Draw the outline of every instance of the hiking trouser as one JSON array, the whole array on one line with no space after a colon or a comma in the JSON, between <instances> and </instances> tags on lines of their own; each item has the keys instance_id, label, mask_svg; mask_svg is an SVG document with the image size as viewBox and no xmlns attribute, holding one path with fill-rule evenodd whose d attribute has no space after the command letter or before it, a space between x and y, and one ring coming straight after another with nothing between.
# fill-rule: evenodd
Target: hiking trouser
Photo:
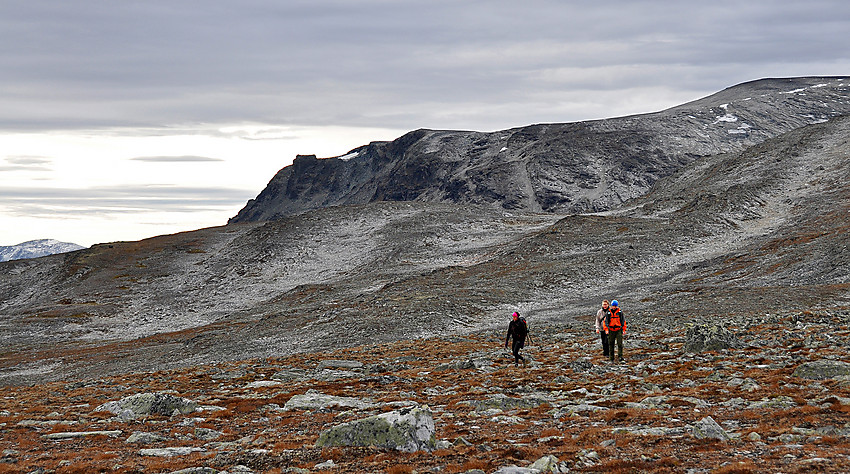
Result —
<instances>
[{"instance_id":1,"label":"hiking trouser","mask_svg":"<svg viewBox=\"0 0 850 474\"><path fill-rule=\"evenodd\" d=\"M518 340L514 339L512 346L512 352L515 359L515 364L519 364L522 360L524 363L524 358L518 353L524 346L524 340Z\"/></svg>"},{"instance_id":2,"label":"hiking trouser","mask_svg":"<svg viewBox=\"0 0 850 474\"><path fill-rule=\"evenodd\" d=\"M599 332L603 350L603 356L608 356L609 354L609 350L608 339L606 334L603 330Z\"/></svg>"},{"instance_id":3,"label":"hiking trouser","mask_svg":"<svg viewBox=\"0 0 850 474\"><path fill-rule=\"evenodd\" d=\"M607 335L608 342L609 348L608 354L611 361L614 361L614 355L615 343L617 346L618 351L618 355L619 361L623 359L623 330L618 330L616 331L610 331Z\"/></svg>"}]
</instances>

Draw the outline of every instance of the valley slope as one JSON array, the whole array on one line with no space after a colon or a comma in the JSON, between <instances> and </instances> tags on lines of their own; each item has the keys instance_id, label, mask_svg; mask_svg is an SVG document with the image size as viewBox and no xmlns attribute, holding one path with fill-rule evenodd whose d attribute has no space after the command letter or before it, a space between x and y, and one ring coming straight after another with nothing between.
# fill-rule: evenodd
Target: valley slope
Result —
<instances>
[{"instance_id":1,"label":"valley slope","mask_svg":"<svg viewBox=\"0 0 850 474\"><path fill-rule=\"evenodd\" d=\"M744 146L717 146L725 152L691 157L658 176L631 200L606 204L593 214L565 215L467 202L378 202L321 208L273 220L258 220L138 241L103 244L68 254L0 263L0 384L4 385L191 366L211 362L273 356L431 336L437 337L505 327L509 312L521 310L533 324L589 318L602 297L620 298L637 331L642 321L688 315L690 319L710 322L712 315L741 315L847 306L850 295L847 216L850 211L850 118L832 115L821 123L801 126ZM849 104L846 90L836 103Z\"/></svg>"}]
</instances>

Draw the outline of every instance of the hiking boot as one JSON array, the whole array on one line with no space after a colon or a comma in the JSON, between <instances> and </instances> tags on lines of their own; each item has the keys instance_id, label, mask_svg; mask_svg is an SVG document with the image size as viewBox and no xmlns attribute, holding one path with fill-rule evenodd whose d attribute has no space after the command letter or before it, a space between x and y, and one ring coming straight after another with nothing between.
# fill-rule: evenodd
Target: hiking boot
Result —
<instances>
[{"instance_id":1,"label":"hiking boot","mask_svg":"<svg viewBox=\"0 0 850 474\"><path fill-rule=\"evenodd\" d=\"M522 363L523 368L526 368L527 367L527 363L525 359L524 360L523 358Z\"/></svg>"}]
</instances>

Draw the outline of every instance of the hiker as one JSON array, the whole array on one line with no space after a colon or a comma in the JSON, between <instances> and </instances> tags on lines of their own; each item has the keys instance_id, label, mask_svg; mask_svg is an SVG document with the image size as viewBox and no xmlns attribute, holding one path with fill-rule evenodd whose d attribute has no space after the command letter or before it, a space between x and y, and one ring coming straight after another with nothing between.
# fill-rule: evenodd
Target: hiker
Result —
<instances>
[{"instance_id":1,"label":"hiker","mask_svg":"<svg viewBox=\"0 0 850 474\"><path fill-rule=\"evenodd\" d=\"M519 366L520 360L525 368L526 365L526 361L518 352L524 347L526 338L528 338L530 345L532 342L531 337L529 333L527 324L524 318L521 317L517 311L512 314L512 320L509 325L505 343L505 348L508 349L509 340L513 337L512 351L515 361L515 366Z\"/></svg>"},{"instance_id":2,"label":"hiker","mask_svg":"<svg viewBox=\"0 0 850 474\"><path fill-rule=\"evenodd\" d=\"M609 300L603 300L601 307L597 312L596 316L595 325L596 333L600 334L600 338L603 350L603 356L607 358L609 355L609 349L607 336L603 328L604 321L610 313L609 304Z\"/></svg>"},{"instance_id":3,"label":"hiker","mask_svg":"<svg viewBox=\"0 0 850 474\"><path fill-rule=\"evenodd\" d=\"M610 361L614 362L614 347L616 342L618 350L618 361L623 362L623 338L626 328L626 322L624 316L617 300L613 300L610 304L610 310L605 320L603 320L603 325L607 338L609 346L608 350Z\"/></svg>"}]
</instances>

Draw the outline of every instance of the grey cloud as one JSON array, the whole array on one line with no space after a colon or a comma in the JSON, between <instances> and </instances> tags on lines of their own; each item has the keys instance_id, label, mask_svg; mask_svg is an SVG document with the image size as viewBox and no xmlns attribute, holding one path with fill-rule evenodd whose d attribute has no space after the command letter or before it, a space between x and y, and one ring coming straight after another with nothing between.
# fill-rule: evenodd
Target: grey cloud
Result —
<instances>
[{"instance_id":1,"label":"grey cloud","mask_svg":"<svg viewBox=\"0 0 850 474\"><path fill-rule=\"evenodd\" d=\"M6 4L0 23L0 89L0 128L25 128L108 126L158 126L177 123L219 123L248 121L281 124L373 126L408 129L420 127L482 129L540 121L582 119L588 108L573 104L578 97L604 92L613 94L608 102L599 101L594 113L604 115L637 91L664 89L670 91L665 107L686 94L691 100L737 83L768 76L845 74L850 66L850 11L843 0L816 0L808 2L747 1L568 2L535 0L478 2L304 1L231 1L67 2L36 0Z\"/></svg>"},{"instance_id":2,"label":"grey cloud","mask_svg":"<svg viewBox=\"0 0 850 474\"><path fill-rule=\"evenodd\" d=\"M30 171L43 172L52 170L49 165L52 163L52 159L47 157L30 155L15 155L13 156L8 156L4 159L7 165L0 164L0 172L11 171Z\"/></svg>"},{"instance_id":3,"label":"grey cloud","mask_svg":"<svg viewBox=\"0 0 850 474\"><path fill-rule=\"evenodd\" d=\"M27 155L16 155L14 156L7 156L6 159L7 162L18 165L42 165L51 163L52 159L48 157L43 156Z\"/></svg>"},{"instance_id":4,"label":"grey cloud","mask_svg":"<svg viewBox=\"0 0 850 474\"><path fill-rule=\"evenodd\" d=\"M136 161L159 163L191 162L223 162L223 159L200 156L147 156L143 157L134 157L129 160Z\"/></svg>"},{"instance_id":5,"label":"grey cloud","mask_svg":"<svg viewBox=\"0 0 850 474\"><path fill-rule=\"evenodd\" d=\"M5 213L25 217L53 217L64 214L75 215L120 213L165 212L196 212L202 210L218 210L232 208L234 212L255 195L256 191L230 188L212 187L188 187L131 185L127 186L94 187L85 189L38 187L0 187L0 198L4 203Z\"/></svg>"}]
</instances>

